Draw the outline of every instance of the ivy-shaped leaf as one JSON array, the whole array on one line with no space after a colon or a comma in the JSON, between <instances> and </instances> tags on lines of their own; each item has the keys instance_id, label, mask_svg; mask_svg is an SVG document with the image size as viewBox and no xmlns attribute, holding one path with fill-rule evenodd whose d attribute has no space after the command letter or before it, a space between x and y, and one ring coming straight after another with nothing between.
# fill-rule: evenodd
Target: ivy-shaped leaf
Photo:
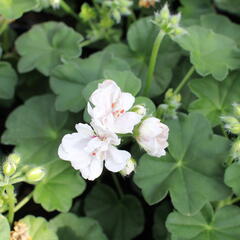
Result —
<instances>
[{"instance_id":1,"label":"ivy-shaped leaf","mask_svg":"<svg viewBox=\"0 0 240 240\"><path fill-rule=\"evenodd\" d=\"M63 129L68 117L68 113L61 113L56 111L54 107L54 97L51 95L44 95L33 97L26 101L24 105L20 106L13 111L8 117L6 124L7 129L2 136L2 143L10 145L16 145L16 151L22 156L22 162L35 165L42 165L58 159L57 153L57 149L64 133Z\"/></svg>"},{"instance_id":2,"label":"ivy-shaped leaf","mask_svg":"<svg viewBox=\"0 0 240 240\"><path fill-rule=\"evenodd\" d=\"M159 31L158 27L157 27L151 22L151 18L142 18L131 25L127 34L127 38L129 46L122 44L113 44L107 47L105 51L113 53L116 56L123 59L128 62L131 67L133 72L142 80L143 89L146 83L147 72L153 44L156 37ZM177 63L179 59L181 51L180 51L178 46L168 38L166 37L161 44L157 60L152 87L150 91L151 96L159 96L166 88L169 84L171 80L172 76L172 70Z\"/></svg>"},{"instance_id":3,"label":"ivy-shaped leaf","mask_svg":"<svg viewBox=\"0 0 240 240\"><path fill-rule=\"evenodd\" d=\"M222 166L228 154L229 145L229 141L222 137L213 134L208 121L201 114L191 114L188 116L184 115L180 115L178 120L169 120L166 124L170 127L169 146L169 152L165 157L157 158L151 157L146 154L141 158L134 177L134 181L142 190L143 195L146 201L150 204L154 204L160 201L170 192L171 199L174 206L177 210L184 214L194 214L201 209L206 202L219 200L228 196L229 190L223 183L223 178L224 170Z\"/></svg>"},{"instance_id":4,"label":"ivy-shaped leaf","mask_svg":"<svg viewBox=\"0 0 240 240\"><path fill-rule=\"evenodd\" d=\"M0 215L0 239L3 240L9 240L10 236L10 227L8 222L6 218L1 214Z\"/></svg>"},{"instance_id":5,"label":"ivy-shaped leaf","mask_svg":"<svg viewBox=\"0 0 240 240\"><path fill-rule=\"evenodd\" d=\"M77 58L81 55L81 51L80 42L84 39L81 35L63 23L52 22L48 22L40 24L36 25L26 33L20 36L16 41L16 46L17 50L21 57L18 63L18 68L21 73L28 72L34 69L36 69L48 77L53 68L68 60Z\"/></svg>"},{"instance_id":6,"label":"ivy-shaped leaf","mask_svg":"<svg viewBox=\"0 0 240 240\"><path fill-rule=\"evenodd\" d=\"M114 57L110 54L106 52L100 52L92 55L88 58L84 59L77 59L59 66L52 72L50 82L52 90L58 95L56 101L56 109L60 111L64 111L69 110L73 112L77 112L83 109L86 105L86 101L83 96L82 92L85 86L90 82L102 79L104 76L104 71L109 70L128 70L129 68L128 64L124 61L120 59Z\"/></svg>"},{"instance_id":7,"label":"ivy-shaped leaf","mask_svg":"<svg viewBox=\"0 0 240 240\"><path fill-rule=\"evenodd\" d=\"M232 112L232 104L235 102L240 102L240 83L239 85L240 71L229 74L225 81L221 82L216 81L216 80L209 76L201 79L195 79L191 81L189 85L191 90L198 98L196 101L192 102L189 108L190 112L199 112L206 116L214 126L220 123L220 116Z\"/></svg>"},{"instance_id":8,"label":"ivy-shaped leaf","mask_svg":"<svg viewBox=\"0 0 240 240\"><path fill-rule=\"evenodd\" d=\"M240 235L240 208L233 206L228 206L217 210L209 220L206 216L207 213L211 217L211 212L205 213L202 211L193 216L185 216L177 212L174 212L169 215L166 223L168 230L172 233L173 239L180 240L228 240L237 240Z\"/></svg>"},{"instance_id":9,"label":"ivy-shaped leaf","mask_svg":"<svg viewBox=\"0 0 240 240\"><path fill-rule=\"evenodd\" d=\"M85 189L85 181L80 177L79 172L74 170L68 163L61 160L58 160L48 166L47 176L35 187L33 196L35 202L40 204L48 211L59 210L57 211L65 212L69 211L72 205L72 199L77 196L81 194Z\"/></svg>"},{"instance_id":10,"label":"ivy-shaped leaf","mask_svg":"<svg viewBox=\"0 0 240 240\"><path fill-rule=\"evenodd\" d=\"M100 226L98 222L93 219L85 217L78 217L75 215L71 213L64 213L60 214L50 221L50 225L53 230L57 233L59 240L107 240L107 239Z\"/></svg>"},{"instance_id":11,"label":"ivy-shaped leaf","mask_svg":"<svg viewBox=\"0 0 240 240\"><path fill-rule=\"evenodd\" d=\"M98 220L101 225L109 238L109 239L114 240L128 240L132 239L136 236L142 232L144 225L144 217L142 208L140 202L134 196L128 195L124 195L120 200L116 194L111 188L107 186L102 184L97 184L91 191L86 198L85 203L85 211L88 216Z\"/></svg>"},{"instance_id":12,"label":"ivy-shaped leaf","mask_svg":"<svg viewBox=\"0 0 240 240\"><path fill-rule=\"evenodd\" d=\"M37 0L1 0L0 7L0 14L9 19L16 19L22 16L23 14L24 13L33 9L37 6Z\"/></svg>"},{"instance_id":13,"label":"ivy-shaped leaf","mask_svg":"<svg viewBox=\"0 0 240 240\"><path fill-rule=\"evenodd\" d=\"M190 60L193 65L198 73L203 76L206 76L210 74L216 79L220 81L224 80L228 74L229 70L232 70L240 67L239 61L240 57L239 51L235 42L231 39L227 37L220 34L215 33L208 29L198 26L194 26L187 28L188 33L182 36L174 39L179 43L182 48L190 52Z\"/></svg>"},{"instance_id":14,"label":"ivy-shaped leaf","mask_svg":"<svg viewBox=\"0 0 240 240\"><path fill-rule=\"evenodd\" d=\"M31 240L58 240L58 238L55 232L50 228L49 224L44 218L40 217L36 217L29 215L20 220L19 221L27 225L29 235Z\"/></svg>"},{"instance_id":15,"label":"ivy-shaped leaf","mask_svg":"<svg viewBox=\"0 0 240 240\"><path fill-rule=\"evenodd\" d=\"M232 22L226 17L222 15L214 14L209 14L201 16L201 25L205 28L207 28L211 29L216 33L218 33L226 36L232 39L236 42L237 45L240 45L240 27L239 25Z\"/></svg>"},{"instance_id":16,"label":"ivy-shaped leaf","mask_svg":"<svg viewBox=\"0 0 240 240\"><path fill-rule=\"evenodd\" d=\"M240 165L239 163L235 163L231 165L226 169L225 176L224 180L227 185L232 188L234 193L239 196L240 196Z\"/></svg>"},{"instance_id":17,"label":"ivy-shaped leaf","mask_svg":"<svg viewBox=\"0 0 240 240\"><path fill-rule=\"evenodd\" d=\"M17 79L18 79L17 75L15 71L12 67L8 62L4 62L0 61L0 98L3 99L9 99L13 97L16 84L17 84Z\"/></svg>"}]
</instances>

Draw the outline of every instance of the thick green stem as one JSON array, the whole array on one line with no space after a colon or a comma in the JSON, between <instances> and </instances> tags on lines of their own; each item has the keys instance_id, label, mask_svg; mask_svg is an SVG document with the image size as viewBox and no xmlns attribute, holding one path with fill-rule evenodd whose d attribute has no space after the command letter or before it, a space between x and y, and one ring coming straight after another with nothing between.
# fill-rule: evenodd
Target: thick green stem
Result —
<instances>
[{"instance_id":1,"label":"thick green stem","mask_svg":"<svg viewBox=\"0 0 240 240\"><path fill-rule=\"evenodd\" d=\"M112 174L112 177L116 186L118 192L120 197L122 198L124 195L119 182L116 175L114 174Z\"/></svg>"},{"instance_id":2,"label":"thick green stem","mask_svg":"<svg viewBox=\"0 0 240 240\"><path fill-rule=\"evenodd\" d=\"M8 185L6 186L6 190L8 197L8 220L10 224L12 224L14 219L14 214L15 200L14 189L13 185Z\"/></svg>"},{"instance_id":3,"label":"thick green stem","mask_svg":"<svg viewBox=\"0 0 240 240\"><path fill-rule=\"evenodd\" d=\"M72 9L64 0L61 0L61 4L60 2L61 7L64 11L72 16L77 20L79 20L79 17Z\"/></svg>"},{"instance_id":4,"label":"thick green stem","mask_svg":"<svg viewBox=\"0 0 240 240\"><path fill-rule=\"evenodd\" d=\"M84 47L93 43L97 41L99 39L88 39L90 40L86 40L80 43L80 46L83 47Z\"/></svg>"},{"instance_id":5,"label":"thick green stem","mask_svg":"<svg viewBox=\"0 0 240 240\"><path fill-rule=\"evenodd\" d=\"M194 72L195 70L194 66L192 66L182 80L178 86L175 90L174 93L177 94L178 94L188 81Z\"/></svg>"},{"instance_id":6,"label":"thick green stem","mask_svg":"<svg viewBox=\"0 0 240 240\"><path fill-rule=\"evenodd\" d=\"M20 209L26 204L30 201L33 195L33 192L32 192L29 194L18 203L14 209L14 212L16 212Z\"/></svg>"},{"instance_id":7,"label":"thick green stem","mask_svg":"<svg viewBox=\"0 0 240 240\"><path fill-rule=\"evenodd\" d=\"M160 31L157 36L154 43L150 59L149 68L148 67L147 77L146 86L144 90L144 95L147 96L148 96L150 88L151 88L152 81L155 68L157 58L159 49L162 41L165 35L165 32L161 31Z\"/></svg>"}]
</instances>

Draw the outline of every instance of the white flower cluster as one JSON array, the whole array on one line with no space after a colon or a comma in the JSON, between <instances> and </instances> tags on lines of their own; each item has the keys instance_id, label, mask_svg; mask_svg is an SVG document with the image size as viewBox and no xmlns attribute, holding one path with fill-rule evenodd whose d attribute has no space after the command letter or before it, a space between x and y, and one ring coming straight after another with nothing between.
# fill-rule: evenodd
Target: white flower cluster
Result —
<instances>
[{"instance_id":1,"label":"white flower cluster","mask_svg":"<svg viewBox=\"0 0 240 240\"><path fill-rule=\"evenodd\" d=\"M88 108L88 112L92 119L90 125L80 123L75 125L77 132L65 135L59 147L58 154L61 159L70 161L74 169L79 170L84 178L89 180L93 180L100 176L103 170L104 165L110 172L122 172L128 174L134 170L134 166L133 161L129 152L124 150L120 150L116 147L120 144L121 140L117 134L133 133L134 127L140 123L146 111L138 111L130 110L131 108L137 110L133 106L135 99L130 93L122 92L115 82L111 80L105 80L103 83L99 84L97 89L93 92L89 99ZM165 154L164 148L167 147L168 127L161 123L158 118L147 118L140 124L138 133L136 137L138 143L151 155L159 157Z\"/></svg>"}]
</instances>

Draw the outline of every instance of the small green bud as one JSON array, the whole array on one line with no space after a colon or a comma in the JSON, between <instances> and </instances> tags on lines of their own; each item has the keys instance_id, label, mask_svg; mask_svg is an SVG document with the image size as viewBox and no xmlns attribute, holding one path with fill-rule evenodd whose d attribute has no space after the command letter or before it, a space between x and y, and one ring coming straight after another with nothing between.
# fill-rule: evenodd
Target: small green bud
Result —
<instances>
[{"instance_id":1,"label":"small green bud","mask_svg":"<svg viewBox=\"0 0 240 240\"><path fill-rule=\"evenodd\" d=\"M187 32L184 28L178 27L174 28L174 30L172 31L172 35L176 37L186 34Z\"/></svg>"},{"instance_id":2,"label":"small green bud","mask_svg":"<svg viewBox=\"0 0 240 240\"><path fill-rule=\"evenodd\" d=\"M170 88L170 90L169 88L165 94L165 99L170 98L174 96L174 93L172 88Z\"/></svg>"},{"instance_id":3,"label":"small green bud","mask_svg":"<svg viewBox=\"0 0 240 240\"><path fill-rule=\"evenodd\" d=\"M46 173L45 174L45 169L41 167L37 167L32 169L26 173L26 177L27 181L32 182L37 182L43 179L44 178Z\"/></svg>"},{"instance_id":4,"label":"small green bud","mask_svg":"<svg viewBox=\"0 0 240 240\"><path fill-rule=\"evenodd\" d=\"M239 123L238 119L234 118L236 117L228 116L224 116L220 117L222 121L228 125L235 125Z\"/></svg>"},{"instance_id":5,"label":"small green bud","mask_svg":"<svg viewBox=\"0 0 240 240\"><path fill-rule=\"evenodd\" d=\"M9 155L8 154L7 161L9 161L15 163L17 165L20 163L21 159L20 155L16 154L17 153L13 153Z\"/></svg>"},{"instance_id":6,"label":"small green bud","mask_svg":"<svg viewBox=\"0 0 240 240\"><path fill-rule=\"evenodd\" d=\"M14 162L6 160L3 164L3 172L5 176L9 177L13 175L16 171L16 164Z\"/></svg>"},{"instance_id":7,"label":"small green bud","mask_svg":"<svg viewBox=\"0 0 240 240\"><path fill-rule=\"evenodd\" d=\"M177 14L172 16L170 20L170 24L175 25L173 26L178 26L180 22L181 18L181 13L179 13Z\"/></svg>"},{"instance_id":8,"label":"small green bud","mask_svg":"<svg viewBox=\"0 0 240 240\"><path fill-rule=\"evenodd\" d=\"M232 133L237 135L240 134L240 122L239 124L235 124L235 125L229 127L229 131Z\"/></svg>"},{"instance_id":9,"label":"small green bud","mask_svg":"<svg viewBox=\"0 0 240 240\"><path fill-rule=\"evenodd\" d=\"M170 14L169 7L168 9L168 4L165 4L163 8L161 10L159 14L160 19L166 21L168 21L171 15Z\"/></svg>"},{"instance_id":10,"label":"small green bud","mask_svg":"<svg viewBox=\"0 0 240 240\"><path fill-rule=\"evenodd\" d=\"M234 115L238 118L240 118L240 104L234 103L233 102L233 107Z\"/></svg>"},{"instance_id":11,"label":"small green bud","mask_svg":"<svg viewBox=\"0 0 240 240\"><path fill-rule=\"evenodd\" d=\"M232 146L231 150L231 154L233 158L233 159L237 159L240 160L240 139L239 139L235 141Z\"/></svg>"},{"instance_id":12,"label":"small green bud","mask_svg":"<svg viewBox=\"0 0 240 240\"><path fill-rule=\"evenodd\" d=\"M84 3L83 5L82 3L81 10L81 11L79 15L82 20L86 22L90 21L91 20L96 19L96 14L95 10L86 3Z\"/></svg>"},{"instance_id":13,"label":"small green bud","mask_svg":"<svg viewBox=\"0 0 240 240\"><path fill-rule=\"evenodd\" d=\"M146 114L146 109L143 105L137 104L139 105L134 105L131 110L132 112L136 112L138 114L142 116L145 116Z\"/></svg>"},{"instance_id":14,"label":"small green bud","mask_svg":"<svg viewBox=\"0 0 240 240\"><path fill-rule=\"evenodd\" d=\"M102 17L99 24L101 26L99 27L105 28L109 28L113 26L114 24L113 20L107 15L106 15Z\"/></svg>"}]
</instances>

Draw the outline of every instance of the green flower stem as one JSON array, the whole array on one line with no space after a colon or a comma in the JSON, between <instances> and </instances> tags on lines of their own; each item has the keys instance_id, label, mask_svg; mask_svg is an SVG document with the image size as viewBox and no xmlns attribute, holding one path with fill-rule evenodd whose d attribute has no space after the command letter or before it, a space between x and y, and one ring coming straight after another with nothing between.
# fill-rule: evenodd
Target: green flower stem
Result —
<instances>
[{"instance_id":1,"label":"green flower stem","mask_svg":"<svg viewBox=\"0 0 240 240\"><path fill-rule=\"evenodd\" d=\"M24 198L15 206L14 211L15 212L16 212L20 209L26 204L30 201L33 196L33 192L32 192L29 194Z\"/></svg>"},{"instance_id":2,"label":"green flower stem","mask_svg":"<svg viewBox=\"0 0 240 240\"><path fill-rule=\"evenodd\" d=\"M7 29L9 22L8 20L4 19L1 26L0 27L0 35Z\"/></svg>"},{"instance_id":3,"label":"green flower stem","mask_svg":"<svg viewBox=\"0 0 240 240\"><path fill-rule=\"evenodd\" d=\"M8 185L6 186L6 190L8 197L8 220L10 224L12 224L14 219L14 214L15 200L14 189L13 185Z\"/></svg>"},{"instance_id":4,"label":"green flower stem","mask_svg":"<svg viewBox=\"0 0 240 240\"><path fill-rule=\"evenodd\" d=\"M148 67L147 77L146 86L144 90L144 95L147 96L148 96L150 88L151 88L152 81L155 68L157 58L159 49L162 41L165 35L165 32L161 31L160 31L157 36L154 43L150 59L149 68Z\"/></svg>"},{"instance_id":5,"label":"green flower stem","mask_svg":"<svg viewBox=\"0 0 240 240\"><path fill-rule=\"evenodd\" d=\"M80 43L80 46L83 47L84 47L93 43L97 41L99 39L88 39L90 40L86 40Z\"/></svg>"},{"instance_id":6,"label":"green flower stem","mask_svg":"<svg viewBox=\"0 0 240 240\"><path fill-rule=\"evenodd\" d=\"M114 174L112 174L112 177L115 184L120 197L122 198L124 195L124 194L121 188L120 184L116 175Z\"/></svg>"},{"instance_id":7,"label":"green flower stem","mask_svg":"<svg viewBox=\"0 0 240 240\"><path fill-rule=\"evenodd\" d=\"M61 0L61 1L60 5L63 10L67 13L74 17L75 19L79 21L80 18L79 17L72 9L64 0Z\"/></svg>"},{"instance_id":8,"label":"green flower stem","mask_svg":"<svg viewBox=\"0 0 240 240\"><path fill-rule=\"evenodd\" d=\"M192 66L182 80L176 89L175 88L174 94L178 94L188 81L194 72L195 70L194 66Z\"/></svg>"},{"instance_id":9,"label":"green flower stem","mask_svg":"<svg viewBox=\"0 0 240 240\"><path fill-rule=\"evenodd\" d=\"M229 205L231 205L235 203L240 201L240 197L235 197L237 198L233 198L229 203Z\"/></svg>"}]
</instances>

